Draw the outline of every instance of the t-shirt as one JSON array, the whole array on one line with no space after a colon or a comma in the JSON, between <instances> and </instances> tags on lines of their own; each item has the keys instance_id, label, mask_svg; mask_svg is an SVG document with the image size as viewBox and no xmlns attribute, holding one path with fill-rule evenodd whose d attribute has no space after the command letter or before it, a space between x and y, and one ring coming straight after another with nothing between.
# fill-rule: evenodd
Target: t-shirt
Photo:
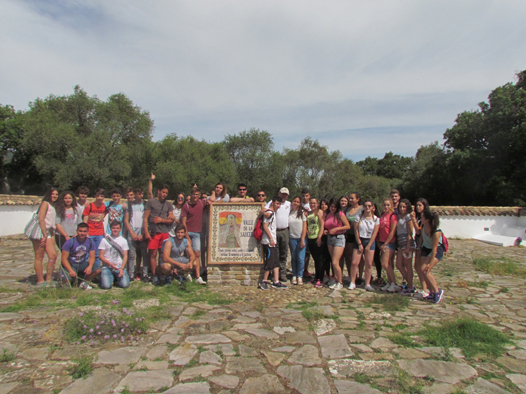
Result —
<instances>
[{"instance_id":1,"label":"t-shirt","mask_svg":"<svg viewBox=\"0 0 526 394\"><path fill-rule=\"evenodd\" d=\"M408 223L412 220L410 215L408 214L404 217L399 217L398 221L397 222L397 233L396 231L397 238L399 242L404 242L408 240Z\"/></svg>"},{"instance_id":2,"label":"t-shirt","mask_svg":"<svg viewBox=\"0 0 526 394\"><path fill-rule=\"evenodd\" d=\"M120 234L122 235L123 222L124 218L125 211L126 205L125 203L116 204L112 201L110 201L105 203L108 213L108 223L106 229L106 234L111 234L111 230L110 225L112 221L118 221L121 225L121 230Z\"/></svg>"},{"instance_id":3,"label":"t-shirt","mask_svg":"<svg viewBox=\"0 0 526 394\"><path fill-rule=\"evenodd\" d=\"M168 201L161 202L156 198L152 198L146 203L145 211L151 211L148 219L149 231L151 234L160 233L168 233L172 224L161 223L157 224L153 223L153 219L156 217L160 217L162 219L168 219L169 214L173 209L173 205Z\"/></svg>"},{"instance_id":4,"label":"t-shirt","mask_svg":"<svg viewBox=\"0 0 526 394\"><path fill-rule=\"evenodd\" d=\"M162 245L161 252L161 256L160 260L162 264L164 261L164 257L163 257L165 245L168 241L171 243L170 257L175 260L181 257L186 257L187 247L187 241L185 237L179 244L175 238L171 237L165 240L164 240Z\"/></svg>"},{"instance_id":5,"label":"t-shirt","mask_svg":"<svg viewBox=\"0 0 526 394\"><path fill-rule=\"evenodd\" d=\"M398 220L398 216L393 212L391 213L384 213L380 218L380 225L378 235L378 240L381 242L385 242L387 239L390 233L392 225L396 225ZM394 237L391 241L392 242L396 241Z\"/></svg>"},{"instance_id":6,"label":"t-shirt","mask_svg":"<svg viewBox=\"0 0 526 394\"><path fill-rule=\"evenodd\" d=\"M329 213L326 218L324 228L328 231L338 227L342 227L343 223L342 222L337 220L333 213ZM340 230L335 233L335 235L340 234L344 234L346 230ZM344 213L340 211L339 213L340 217L340 221L342 216L344 216Z\"/></svg>"},{"instance_id":7,"label":"t-shirt","mask_svg":"<svg viewBox=\"0 0 526 394\"><path fill-rule=\"evenodd\" d=\"M292 238L296 239L301 238L301 237L303 230L303 223L306 222L306 218L304 214L301 215L299 219L297 216L297 211L291 211L289 217L289 237Z\"/></svg>"},{"instance_id":8,"label":"t-shirt","mask_svg":"<svg viewBox=\"0 0 526 394\"><path fill-rule=\"evenodd\" d=\"M354 228L353 224L355 221L356 217L358 217L362 214L363 210L363 207L361 206L356 210L357 211L353 214L350 213L350 209L345 213L348 220L351 225L350 229L348 231L347 229L347 234L354 234Z\"/></svg>"},{"instance_id":9,"label":"t-shirt","mask_svg":"<svg viewBox=\"0 0 526 394\"><path fill-rule=\"evenodd\" d=\"M199 233L202 231L202 222L203 212L204 208L208 205L208 201L204 201L200 199L192 206L188 201L182 206L181 220L185 217L187 218L186 225L188 232L192 232Z\"/></svg>"},{"instance_id":10,"label":"t-shirt","mask_svg":"<svg viewBox=\"0 0 526 394\"><path fill-rule=\"evenodd\" d=\"M213 202L221 202L225 203L230 202L230 198L228 194L225 194L225 196L221 198L222 197L216 197L215 201ZM206 198L209 200L210 198L211 197ZM249 198L248 196L245 198Z\"/></svg>"},{"instance_id":11,"label":"t-shirt","mask_svg":"<svg viewBox=\"0 0 526 394\"><path fill-rule=\"evenodd\" d=\"M68 236L72 237L76 235L77 226L82 220L82 216L78 214L78 210L71 208L65 210L65 216L63 220L60 214L56 214L56 224L60 224Z\"/></svg>"},{"instance_id":12,"label":"t-shirt","mask_svg":"<svg viewBox=\"0 0 526 394\"><path fill-rule=\"evenodd\" d=\"M275 212L276 218L276 222L277 229L284 229L288 227L289 227L289 216L291 208L291 202L289 201L284 201L283 203L282 201L280 208ZM272 204L271 200L268 204L267 202L266 208L269 209Z\"/></svg>"},{"instance_id":13,"label":"t-shirt","mask_svg":"<svg viewBox=\"0 0 526 394\"><path fill-rule=\"evenodd\" d=\"M83 213L85 209L89 204L87 201L84 205L77 204L76 210L77 210L80 221L82 221L83 215Z\"/></svg>"},{"instance_id":14,"label":"t-shirt","mask_svg":"<svg viewBox=\"0 0 526 394\"><path fill-rule=\"evenodd\" d=\"M178 223L176 223L181 221L182 208L177 208L175 205L173 208L173 213L177 222L175 222L171 225L170 229L169 234L171 237L175 237L175 228L176 228Z\"/></svg>"},{"instance_id":15,"label":"t-shirt","mask_svg":"<svg viewBox=\"0 0 526 394\"><path fill-rule=\"evenodd\" d=\"M362 238L370 239L371 238L374 231L375 226L379 225L380 223L379 219L374 214L372 218L360 218L360 216L357 216L354 221L359 223L359 227L358 229L359 233L359 237Z\"/></svg>"},{"instance_id":16,"label":"t-shirt","mask_svg":"<svg viewBox=\"0 0 526 394\"><path fill-rule=\"evenodd\" d=\"M96 244L88 236L81 244L78 240L76 236L66 241L62 247L62 251L70 252L68 259L69 263L72 264L79 265L88 262L89 256L90 251L96 251Z\"/></svg>"},{"instance_id":17,"label":"t-shirt","mask_svg":"<svg viewBox=\"0 0 526 394\"><path fill-rule=\"evenodd\" d=\"M115 266L120 269L123 263L123 259L121 255L116 248L109 243L104 237L99 244L99 250L105 250L104 257L108 260ZM118 238L111 238L115 243L121 247L121 251L125 251L129 250L128 244L126 240L121 236L116 237Z\"/></svg>"},{"instance_id":18,"label":"t-shirt","mask_svg":"<svg viewBox=\"0 0 526 394\"><path fill-rule=\"evenodd\" d=\"M276 231L277 227L276 226L275 214L276 213L272 212L270 218L264 217L263 219L263 223L268 223L268 227L272 237L272 241L276 242ZM263 231L263 236L261 242L261 244L268 245L270 244L270 240L266 232L267 231Z\"/></svg>"},{"instance_id":19,"label":"t-shirt","mask_svg":"<svg viewBox=\"0 0 526 394\"><path fill-rule=\"evenodd\" d=\"M100 236L104 235L104 218L107 213L107 207L103 204L99 207L96 206L95 203L91 203L84 209L83 216L88 216L89 236Z\"/></svg>"},{"instance_id":20,"label":"t-shirt","mask_svg":"<svg viewBox=\"0 0 526 394\"><path fill-rule=\"evenodd\" d=\"M309 202L305 203L302 203L302 205L305 211L309 212L311 211L310 204Z\"/></svg>"},{"instance_id":21,"label":"t-shirt","mask_svg":"<svg viewBox=\"0 0 526 394\"><path fill-rule=\"evenodd\" d=\"M320 228L320 221L318 215L313 214L315 213L310 213L307 217L307 224L308 238L311 239L316 239L318 236Z\"/></svg>"},{"instance_id":22,"label":"t-shirt","mask_svg":"<svg viewBox=\"0 0 526 394\"><path fill-rule=\"evenodd\" d=\"M143 224L144 212L146 203L144 201L136 202L135 201L130 203L128 207L129 221L130 226L134 233L139 237L143 234Z\"/></svg>"}]
</instances>

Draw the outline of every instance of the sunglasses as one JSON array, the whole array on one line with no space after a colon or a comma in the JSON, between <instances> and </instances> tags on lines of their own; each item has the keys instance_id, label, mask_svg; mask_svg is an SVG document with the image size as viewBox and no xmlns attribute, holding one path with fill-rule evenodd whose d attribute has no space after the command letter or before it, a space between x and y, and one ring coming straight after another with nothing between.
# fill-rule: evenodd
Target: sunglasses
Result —
<instances>
[{"instance_id":1,"label":"sunglasses","mask_svg":"<svg viewBox=\"0 0 526 394\"><path fill-rule=\"evenodd\" d=\"M248 189L244 188L241 188L237 190L241 191L245 191Z\"/></svg>"},{"instance_id":2,"label":"sunglasses","mask_svg":"<svg viewBox=\"0 0 526 394\"><path fill-rule=\"evenodd\" d=\"M264 197L267 195L263 194L258 194L258 197Z\"/></svg>"}]
</instances>

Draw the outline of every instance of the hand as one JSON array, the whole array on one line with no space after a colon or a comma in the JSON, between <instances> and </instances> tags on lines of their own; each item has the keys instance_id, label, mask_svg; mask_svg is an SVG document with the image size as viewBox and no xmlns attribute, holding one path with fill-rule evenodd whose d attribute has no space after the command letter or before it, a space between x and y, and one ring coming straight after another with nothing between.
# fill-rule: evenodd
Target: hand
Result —
<instances>
[{"instance_id":1,"label":"hand","mask_svg":"<svg viewBox=\"0 0 526 394\"><path fill-rule=\"evenodd\" d=\"M150 240L151 238L150 234L148 232L144 234L144 238L147 240Z\"/></svg>"},{"instance_id":2,"label":"hand","mask_svg":"<svg viewBox=\"0 0 526 394\"><path fill-rule=\"evenodd\" d=\"M153 174L153 171L150 176L149 180L153 182L153 179L154 181L156 176Z\"/></svg>"},{"instance_id":3,"label":"hand","mask_svg":"<svg viewBox=\"0 0 526 394\"><path fill-rule=\"evenodd\" d=\"M415 211L412 211L410 214L411 218L414 220L416 219L416 215Z\"/></svg>"},{"instance_id":4,"label":"hand","mask_svg":"<svg viewBox=\"0 0 526 394\"><path fill-rule=\"evenodd\" d=\"M140 240L138 236L133 232L131 232L131 236L133 241L138 241Z\"/></svg>"},{"instance_id":5,"label":"hand","mask_svg":"<svg viewBox=\"0 0 526 394\"><path fill-rule=\"evenodd\" d=\"M326 234L327 236L328 232L325 228L324 233L325 236Z\"/></svg>"},{"instance_id":6,"label":"hand","mask_svg":"<svg viewBox=\"0 0 526 394\"><path fill-rule=\"evenodd\" d=\"M153 223L157 224L162 223L163 219L159 217L155 217L154 219L153 217Z\"/></svg>"},{"instance_id":7,"label":"hand","mask_svg":"<svg viewBox=\"0 0 526 394\"><path fill-rule=\"evenodd\" d=\"M85 275L90 275L92 272L92 267L90 267L88 266L84 271Z\"/></svg>"},{"instance_id":8,"label":"hand","mask_svg":"<svg viewBox=\"0 0 526 394\"><path fill-rule=\"evenodd\" d=\"M270 247L275 247L276 244L274 240L273 239L270 243Z\"/></svg>"},{"instance_id":9,"label":"hand","mask_svg":"<svg viewBox=\"0 0 526 394\"><path fill-rule=\"evenodd\" d=\"M144 236L142 235L138 237L137 238L138 241L143 241L144 240Z\"/></svg>"},{"instance_id":10,"label":"hand","mask_svg":"<svg viewBox=\"0 0 526 394\"><path fill-rule=\"evenodd\" d=\"M316 243L318 247L321 247L322 243L321 239L317 239Z\"/></svg>"},{"instance_id":11,"label":"hand","mask_svg":"<svg viewBox=\"0 0 526 394\"><path fill-rule=\"evenodd\" d=\"M119 278L123 276L124 274L124 268L122 268L118 270L119 272L118 276Z\"/></svg>"},{"instance_id":12,"label":"hand","mask_svg":"<svg viewBox=\"0 0 526 394\"><path fill-rule=\"evenodd\" d=\"M305 246L305 243L303 239L300 243L300 247L302 250Z\"/></svg>"},{"instance_id":13,"label":"hand","mask_svg":"<svg viewBox=\"0 0 526 394\"><path fill-rule=\"evenodd\" d=\"M68 236L65 236L65 239L66 241L70 239L72 237Z\"/></svg>"},{"instance_id":14,"label":"hand","mask_svg":"<svg viewBox=\"0 0 526 394\"><path fill-rule=\"evenodd\" d=\"M75 278L77 276L75 271L71 269L68 271L68 272L71 278Z\"/></svg>"},{"instance_id":15,"label":"hand","mask_svg":"<svg viewBox=\"0 0 526 394\"><path fill-rule=\"evenodd\" d=\"M364 249L363 244L360 244L358 247L358 251L361 253L363 253Z\"/></svg>"},{"instance_id":16,"label":"hand","mask_svg":"<svg viewBox=\"0 0 526 394\"><path fill-rule=\"evenodd\" d=\"M41 238L40 242L39 246L40 244L40 247L45 247L46 242L46 238Z\"/></svg>"},{"instance_id":17,"label":"hand","mask_svg":"<svg viewBox=\"0 0 526 394\"><path fill-rule=\"evenodd\" d=\"M422 272L425 274L428 274L430 271L431 270L429 264L424 264L422 268Z\"/></svg>"},{"instance_id":18,"label":"hand","mask_svg":"<svg viewBox=\"0 0 526 394\"><path fill-rule=\"evenodd\" d=\"M330 235L334 235L337 231L336 228L334 228L330 230L329 233Z\"/></svg>"}]
</instances>

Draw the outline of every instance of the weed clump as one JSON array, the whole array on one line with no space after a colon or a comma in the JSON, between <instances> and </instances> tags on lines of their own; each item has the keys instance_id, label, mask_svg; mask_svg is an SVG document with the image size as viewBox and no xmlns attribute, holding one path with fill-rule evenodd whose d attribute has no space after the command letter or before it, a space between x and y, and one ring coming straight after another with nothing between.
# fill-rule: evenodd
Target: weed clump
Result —
<instances>
[{"instance_id":1,"label":"weed clump","mask_svg":"<svg viewBox=\"0 0 526 394\"><path fill-rule=\"evenodd\" d=\"M398 294L396 295L374 295L370 303L373 304L381 304L385 311L400 311L405 309L409 304L409 298Z\"/></svg>"},{"instance_id":2,"label":"weed clump","mask_svg":"<svg viewBox=\"0 0 526 394\"><path fill-rule=\"evenodd\" d=\"M520 265L516 262L512 260L507 258L503 258L499 260L495 259L487 258L476 258L472 261L477 270L485 272L492 275L500 275L498 276L506 275L523 278L526 278L526 270Z\"/></svg>"},{"instance_id":3,"label":"weed clump","mask_svg":"<svg viewBox=\"0 0 526 394\"><path fill-rule=\"evenodd\" d=\"M74 365L69 368L69 373L74 379L85 378L93 371L92 360L92 356L86 355L81 355L78 357L73 359Z\"/></svg>"}]
</instances>

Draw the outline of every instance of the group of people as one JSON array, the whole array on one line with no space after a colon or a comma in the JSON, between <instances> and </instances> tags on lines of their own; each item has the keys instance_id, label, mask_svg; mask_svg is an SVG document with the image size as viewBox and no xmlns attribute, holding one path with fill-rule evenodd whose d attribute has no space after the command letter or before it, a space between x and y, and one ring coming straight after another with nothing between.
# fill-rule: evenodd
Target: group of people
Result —
<instances>
[{"instance_id":1,"label":"group of people","mask_svg":"<svg viewBox=\"0 0 526 394\"><path fill-rule=\"evenodd\" d=\"M285 186L268 203L265 191L260 189L254 198L248 196L246 183L237 184L237 197L229 197L225 183L219 182L208 196L195 185L189 195L178 193L173 203L167 200L170 188L163 184L153 197L153 181L155 177L152 173L148 186L148 201L144 202L144 190L139 188L125 190L126 201L122 201L122 193L117 188L110 192L111 201L105 202L106 193L102 188L94 191L95 202L86 202L90 190L80 186L76 194L70 191L59 192L53 188L47 192L38 211L40 234L32 240L35 253L35 268L38 286L53 285L52 275L57 256L55 243L61 251L61 271L67 280L80 279L82 288L89 289L91 281L100 276L101 288L110 288L115 282L121 287L128 287L131 280L139 280L157 285L170 284L173 278L192 281L192 271L198 283L205 284L200 272L207 267L200 251L205 249L209 205L218 202L265 203L261 213L263 220L262 252L264 259L264 275L258 287L287 288L287 258L290 250L292 270L291 285L303 285L308 278L316 288L327 286L335 290L343 289L343 268L347 267L348 290L353 290L362 284L369 291L374 291L373 285L384 291L413 295L437 303L444 297L431 271L442 258L445 249L438 214L430 211L428 201L418 198L414 211L410 200L400 198L398 190L392 190L389 198L383 199L381 212L373 201L362 201L358 192L328 200L312 197L306 188L289 202L289 191ZM418 292L413 282L413 256L415 269L422 289ZM399 287L395 275L395 265L404 280ZM43 272L43 258L46 253L48 258L46 278ZM314 262L314 276L309 273L308 268L311 258ZM386 270L387 282L382 279L382 270ZM109 224L104 229L104 220L107 215ZM377 278L373 279L373 262Z\"/></svg>"}]
</instances>

